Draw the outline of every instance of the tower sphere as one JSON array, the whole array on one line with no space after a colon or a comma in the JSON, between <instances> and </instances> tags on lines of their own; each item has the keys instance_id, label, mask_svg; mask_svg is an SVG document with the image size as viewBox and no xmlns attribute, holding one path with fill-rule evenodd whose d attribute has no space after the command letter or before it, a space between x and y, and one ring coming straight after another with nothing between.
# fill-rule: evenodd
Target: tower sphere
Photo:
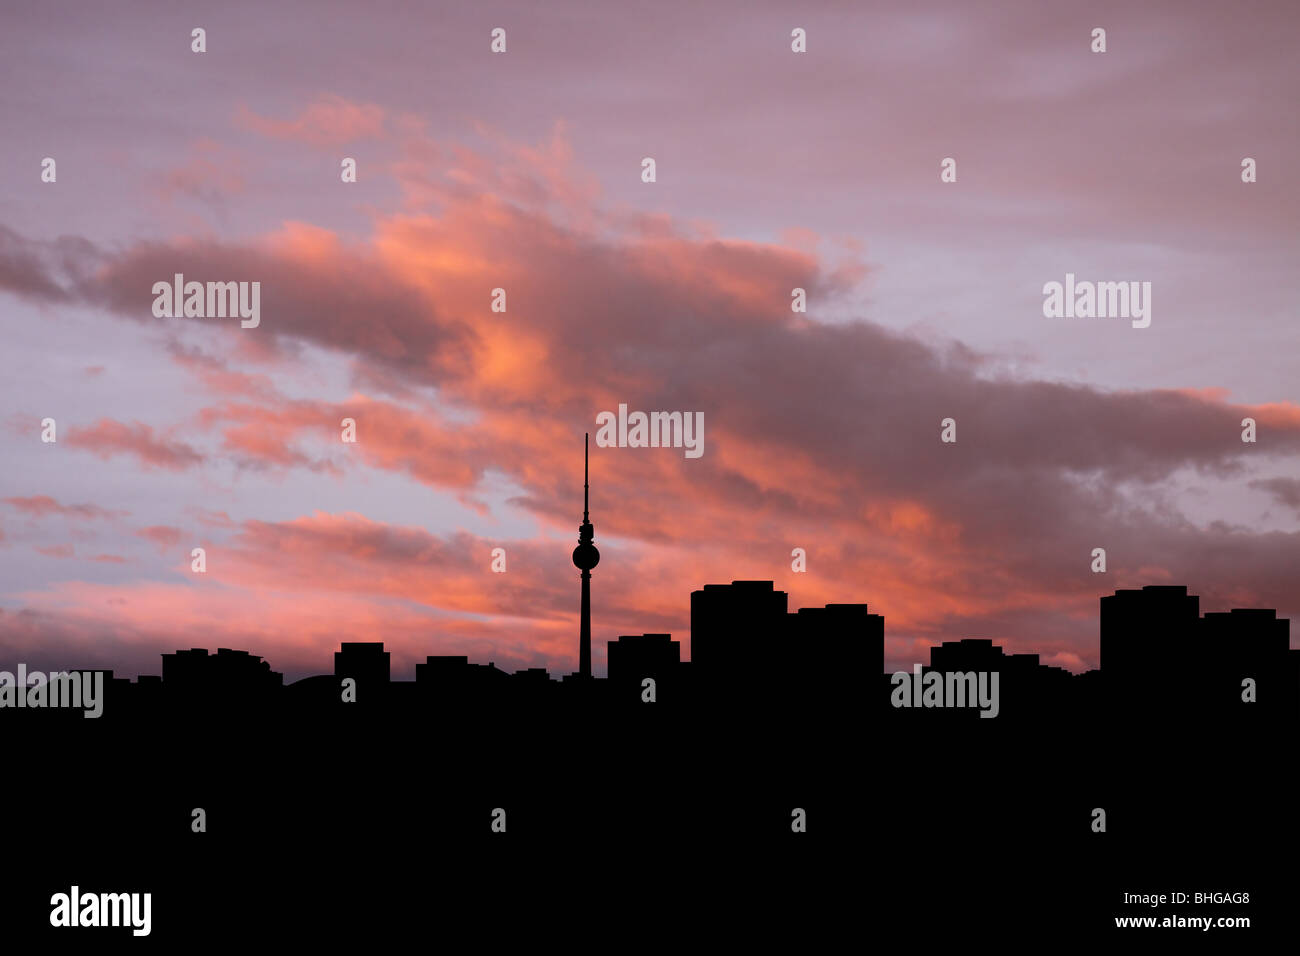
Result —
<instances>
[{"instance_id":1,"label":"tower sphere","mask_svg":"<svg viewBox=\"0 0 1300 956\"><path fill-rule=\"evenodd\" d=\"M573 551L572 558L574 565L578 568L584 570L590 570L598 564L600 557L598 549L589 542L582 542Z\"/></svg>"}]
</instances>

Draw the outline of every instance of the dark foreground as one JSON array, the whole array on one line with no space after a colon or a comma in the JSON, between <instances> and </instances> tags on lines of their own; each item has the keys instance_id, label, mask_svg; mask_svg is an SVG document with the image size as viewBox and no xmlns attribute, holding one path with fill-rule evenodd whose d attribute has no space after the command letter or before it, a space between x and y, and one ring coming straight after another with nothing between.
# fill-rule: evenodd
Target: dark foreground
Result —
<instances>
[{"instance_id":1,"label":"dark foreground","mask_svg":"<svg viewBox=\"0 0 1300 956\"><path fill-rule=\"evenodd\" d=\"M421 942L458 951L520 943L611 951L650 943L708 948L778 944L816 953L904 938L924 952L935 944L1132 938L1136 944L1250 946L1293 935L1297 837L1290 769L1295 753L1277 734L1226 727L1108 725L1104 720L1007 725L996 720L920 721L876 708L813 707L759 718L732 707L708 711L655 704L623 709L404 713L338 708L310 718L270 712L218 723L194 713L4 724L8 772L3 783L7 860L0 911L9 941L34 935L81 951L271 940L282 946ZM51 897L75 885L83 892L151 892L151 935L136 939L128 928L51 927ZM1116 927L1116 917L1249 918L1250 927ZM1248 894L1241 902L1196 901L1196 894ZM1167 896L1159 906L1125 901L1125 894ZM194 809L205 810L206 832L193 832ZM1095 808L1105 809L1105 832L1094 832ZM795 810L804 811L806 832L794 832Z\"/></svg>"}]
</instances>

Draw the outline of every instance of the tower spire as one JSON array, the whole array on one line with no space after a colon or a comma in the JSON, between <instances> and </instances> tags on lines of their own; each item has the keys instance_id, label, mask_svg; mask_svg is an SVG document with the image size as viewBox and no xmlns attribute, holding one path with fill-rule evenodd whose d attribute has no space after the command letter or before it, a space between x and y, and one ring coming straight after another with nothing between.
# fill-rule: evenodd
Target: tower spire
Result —
<instances>
[{"instance_id":1,"label":"tower spire","mask_svg":"<svg viewBox=\"0 0 1300 956\"><path fill-rule=\"evenodd\" d=\"M584 523L589 523L588 510L588 496L589 492L588 477L589 436L589 433L585 433L584 440Z\"/></svg>"}]
</instances>

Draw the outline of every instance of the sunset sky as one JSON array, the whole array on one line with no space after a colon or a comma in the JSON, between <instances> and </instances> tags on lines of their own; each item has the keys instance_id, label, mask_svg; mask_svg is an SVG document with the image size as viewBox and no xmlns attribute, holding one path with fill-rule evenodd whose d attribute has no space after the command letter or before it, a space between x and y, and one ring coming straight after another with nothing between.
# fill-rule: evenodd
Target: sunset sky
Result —
<instances>
[{"instance_id":1,"label":"sunset sky","mask_svg":"<svg viewBox=\"0 0 1300 956\"><path fill-rule=\"evenodd\" d=\"M159 653L181 647L239 647L264 656L289 679L329 671L341 640L384 640L401 679L428 653L569 673L577 663L578 577L570 559L582 513L582 437L603 409L703 411L705 450L593 448L591 515L602 560L592 576L594 664L603 674L607 639L668 630L689 649L689 593L707 583L771 578L795 607L862 601L886 618L886 668L924 659L932 642L981 636L1077 671L1098 665L1097 598L1119 587L1186 583L1207 611L1258 605L1300 616L1300 230L1297 6L1286 3L841 3L557 2L540 3L21 4L0 15L0 324L0 665L109 667L124 675L160 672ZM1042 286L1069 273L1082 279L1151 281L1152 321L1044 318ZM188 280L261 282L261 326L220 318L154 318L152 284L182 272ZM791 288L808 289L808 314L791 313ZM357 419L358 444L340 442L341 418ZM957 419L958 443L940 443L940 420ZM207 549L207 574L190 572L191 548ZM1108 52L1089 52L1092 28L1107 29ZM1242 157L1258 161L1258 183L1241 183ZM340 182L342 158L356 158L359 182ZM942 158L957 159L958 182L940 183ZM489 310L492 288L507 289L508 313ZM507 30L507 53L489 52L492 28ZM808 53L790 52L792 28L807 30ZM1108 573L1089 571L1094 547L1107 549ZM1245 416L1258 420L1258 443L1240 441ZM207 30L207 53L190 52L192 28ZM491 573L494 547L506 548L508 573ZM40 182L42 158L57 160L57 182ZM57 420L58 443L41 443L44 417ZM642 157L656 159L657 182L641 182ZM807 574L790 570L795 547L808 551Z\"/></svg>"}]
</instances>

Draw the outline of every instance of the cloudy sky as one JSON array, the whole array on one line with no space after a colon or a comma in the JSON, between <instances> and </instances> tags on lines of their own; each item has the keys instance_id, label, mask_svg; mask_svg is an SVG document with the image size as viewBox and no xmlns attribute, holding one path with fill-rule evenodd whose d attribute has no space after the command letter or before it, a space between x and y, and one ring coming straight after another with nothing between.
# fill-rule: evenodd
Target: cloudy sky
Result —
<instances>
[{"instance_id":1,"label":"cloudy sky","mask_svg":"<svg viewBox=\"0 0 1300 956\"><path fill-rule=\"evenodd\" d=\"M984 636L1075 670L1097 666L1097 597L1118 587L1187 583L1208 610L1261 605L1300 615L1300 471L1297 68L1300 21L1290 3L650 3L25 4L4 9L0 51L11 79L0 91L0 662L158 673L160 651L189 646L249 648L291 678L327 670L340 640L385 640L400 678L428 653L568 672L576 668L578 581L569 557L581 517L581 436L607 408L704 412L705 455L691 460L675 449L593 448L591 513L603 559L593 578L595 670L604 672L604 642L621 634L669 630L689 647L689 592L706 583L772 578L797 607L863 600L886 618L886 666L918 661L937 640ZM1070 272L1082 279L1150 281L1152 320L1044 318L1042 286ZM260 281L262 321L153 317L151 286L180 272L193 281ZM942 418L958 420L957 444L939 442ZM207 574L190 572L191 548L207 549ZM807 315L790 311L792 288L808 290ZM356 418L358 443L340 442L342 418ZM342 158L357 160L358 183L340 182ZM1258 443L1239 440L1245 416L1258 420ZM1107 574L1089 571L1094 547L1107 549ZM492 28L506 29L507 53L489 52ZM1092 28L1107 29L1107 53L1090 52ZM1242 158L1257 160L1258 183L1241 183ZM957 160L957 183L939 181L942 158ZM489 310L494 287L507 289L508 313ZM793 28L807 30L807 54L790 52ZM507 549L507 573L491 573L494 547ZM794 547L808 552L808 573L791 572ZM191 52L192 28L206 29L207 53ZM45 417L57 420L58 442L41 443ZM57 182L41 182L43 158L57 160ZM642 158L656 160L657 182L641 182Z\"/></svg>"}]
</instances>

